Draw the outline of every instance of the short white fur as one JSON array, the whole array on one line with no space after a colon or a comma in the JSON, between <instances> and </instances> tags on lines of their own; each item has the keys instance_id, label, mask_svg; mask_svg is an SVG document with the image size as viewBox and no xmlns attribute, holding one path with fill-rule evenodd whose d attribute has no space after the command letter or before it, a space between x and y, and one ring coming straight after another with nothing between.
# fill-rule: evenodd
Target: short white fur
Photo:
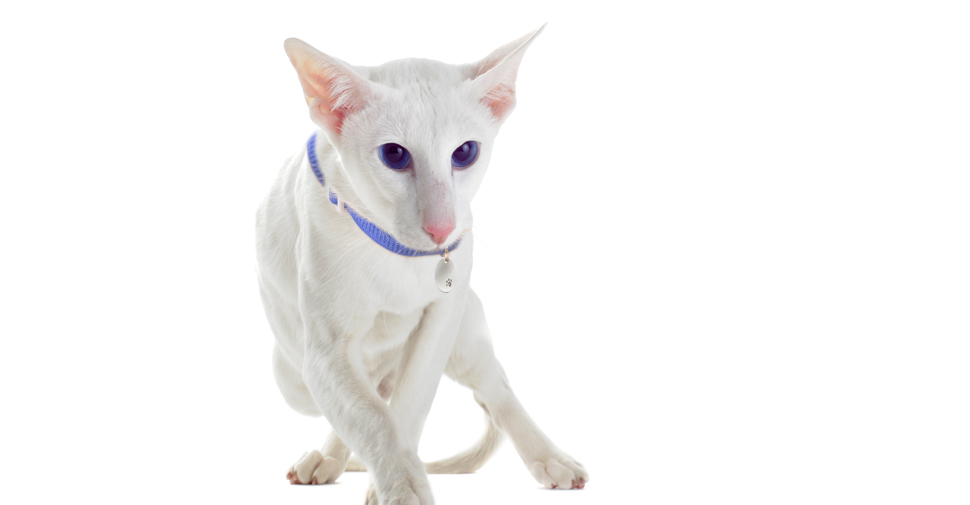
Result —
<instances>
[{"instance_id":1,"label":"short white fur","mask_svg":"<svg viewBox=\"0 0 970 505\"><path fill-rule=\"evenodd\" d=\"M533 422L514 395L493 352L482 304L469 285L473 246L471 201L482 181L499 128L515 106L515 77L525 50L543 29L539 28L471 65L451 65L423 59L396 60L377 67L355 67L327 55L296 39L286 40L285 49L299 75L312 120L321 128L316 153L328 187L322 187L310 169L305 147L288 160L257 214L257 250L260 293L276 342L273 358L275 379L287 403L301 414L326 417L333 429L322 449L307 452L287 473L292 484L330 484L346 470L370 470L373 481L366 500L370 505L433 504L427 473L474 472L491 456L505 432L534 477L545 486L566 489L583 487L590 478L582 465L559 449ZM475 446L449 460L424 465L415 452L442 373L470 388L489 419L485 437ZM424 227L455 224L444 244L463 238L460 247L450 254L458 269L455 289L446 294L438 290L432 277L439 257L403 257L381 248L363 233L346 213L338 213L328 199L328 190L408 247L421 250L439 249ZM377 147L394 142L410 150L412 163L399 172L382 165ZM480 143L478 161L463 170L452 167L450 154L466 140Z\"/></svg>"}]
</instances>

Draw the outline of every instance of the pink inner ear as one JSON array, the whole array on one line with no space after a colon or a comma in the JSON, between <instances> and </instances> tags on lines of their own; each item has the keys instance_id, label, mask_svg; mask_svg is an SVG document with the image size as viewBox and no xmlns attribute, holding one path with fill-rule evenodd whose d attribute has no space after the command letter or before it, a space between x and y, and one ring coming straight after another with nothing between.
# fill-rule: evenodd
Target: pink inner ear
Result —
<instances>
[{"instance_id":1,"label":"pink inner ear","mask_svg":"<svg viewBox=\"0 0 970 505\"><path fill-rule=\"evenodd\" d=\"M330 110L327 101L318 98L312 100L310 105L311 109L316 109L317 113L315 115L322 125L320 125L338 133L342 133L342 125L346 116L351 112L340 109Z\"/></svg>"},{"instance_id":2,"label":"pink inner ear","mask_svg":"<svg viewBox=\"0 0 970 505\"><path fill-rule=\"evenodd\" d=\"M500 119L505 116L515 103L514 90L512 87L506 84L501 84L490 91L486 96L480 101L490 108L495 118Z\"/></svg>"},{"instance_id":3,"label":"pink inner ear","mask_svg":"<svg viewBox=\"0 0 970 505\"><path fill-rule=\"evenodd\" d=\"M337 133L342 133L342 124L347 116L362 107L359 93L354 92L353 83L351 79L330 68L324 67L311 70L308 75L307 83L318 97L310 99L310 107L318 112L318 120Z\"/></svg>"}]
</instances>

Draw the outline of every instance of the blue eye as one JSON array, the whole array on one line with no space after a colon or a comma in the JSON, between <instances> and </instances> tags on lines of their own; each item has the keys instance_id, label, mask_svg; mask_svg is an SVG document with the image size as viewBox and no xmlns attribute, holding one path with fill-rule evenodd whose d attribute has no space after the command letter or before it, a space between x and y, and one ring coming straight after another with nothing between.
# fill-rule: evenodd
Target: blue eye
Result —
<instances>
[{"instance_id":1,"label":"blue eye","mask_svg":"<svg viewBox=\"0 0 970 505\"><path fill-rule=\"evenodd\" d=\"M452 162L454 167L460 168L464 168L474 163L477 158L478 152L478 143L474 141L467 141L457 148L452 155Z\"/></svg>"},{"instance_id":2,"label":"blue eye","mask_svg":"<svg viewBox=\"0 0 970 505\"><path fill-rule=\"evenodd\" d=\"M383 163L390 168L397 170L404 169L408 164L410 160L410 153L403 147L394 143L389 143L379 146L379 154Z\"/></svg>"}]
</instances>

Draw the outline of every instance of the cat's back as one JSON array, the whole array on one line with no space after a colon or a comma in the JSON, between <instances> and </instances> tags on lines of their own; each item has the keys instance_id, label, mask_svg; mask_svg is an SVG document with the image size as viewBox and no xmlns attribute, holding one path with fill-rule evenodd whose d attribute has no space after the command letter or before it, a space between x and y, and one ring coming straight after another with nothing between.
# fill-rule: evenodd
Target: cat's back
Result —
<instances>
[{"instance_id":1,"label":"cat's back","mask_svg":"<svg viewBox=\"0 0 970 505\"><path fill-rule=\"evenodd\" d=\"M297 265L295 253L300 227L300 218L298 205L300 181L298 176L306 160L306 149L302 148L289 157L282 166L275 182L257 210L256 219L257 266L261 289L271 288L288 298L291 294L295 296L295 281L297 273Z\"/></svg>"}]
</instances>

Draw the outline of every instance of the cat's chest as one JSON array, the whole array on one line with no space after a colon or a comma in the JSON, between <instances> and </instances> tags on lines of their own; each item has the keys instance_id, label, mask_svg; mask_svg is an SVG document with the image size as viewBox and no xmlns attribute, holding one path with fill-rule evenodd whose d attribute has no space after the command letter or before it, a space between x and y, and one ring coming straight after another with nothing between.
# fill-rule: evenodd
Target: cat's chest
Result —
<instances>
[{"instance_id":1,"label":"cat's chest","mask_svg":"<svg viewBox=\"0 0 970 505\"><path fill-rule=\"evenodd\" d=\"M326 298L337 304L340 311L362 312L383 311L399 314L406 314L422 310L430 304L450 294L441 291L436 281L436 269L443 258L436 256L410 257L398 255L382 248L361 233L351 234L334 233L316 235L316 243L311 247L301 247L303 258L298 262L306 267L306 274L314 288L328 292ZM451 254L450 261L459 268L454 282L467 282L470 275L471 259L471 237Z\"/></svg>"},{"instance_id":2,"label":"cat's chest","mask_svg":"<svg viewBox=\"0 0 970 505\"><path fill-rule=\"evenodd\" d=\"M444 294L435 286L434 275L438 257L409 258L395 255L373 244L363 243L361 248L368 250L354 257L354 264L345 277L344 288L350 291L355 291L358 299L379 310L403 314L421 310Z\"/></svg>"}]
</instances>

